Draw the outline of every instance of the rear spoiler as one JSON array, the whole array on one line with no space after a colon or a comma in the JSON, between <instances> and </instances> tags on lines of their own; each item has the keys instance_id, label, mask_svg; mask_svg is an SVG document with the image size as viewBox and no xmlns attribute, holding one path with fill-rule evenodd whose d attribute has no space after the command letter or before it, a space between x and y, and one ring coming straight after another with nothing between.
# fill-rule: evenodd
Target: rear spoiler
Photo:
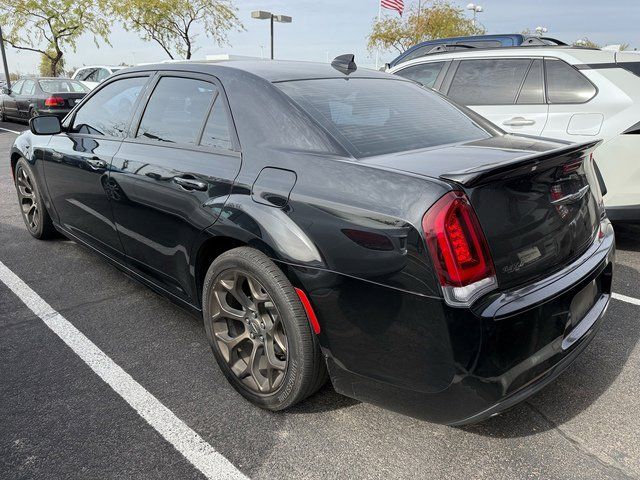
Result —
<instances>
[{"instance_id":1,"label":"rear spoiler","mask_svg":"<svg viewBox=\"0 0 640 480\"><path fill-rule=\"evenodd\" d=\"M596 140L588 142L573 144L550 150L521 157L503 162L483 165L467 169L442 174L438 177L444 180L452 181L465 187L475 187L499 179L512 178L525 175L540 168L551 168L568 163L589 155L602 141Z\"/></svg>"}]
</instances>

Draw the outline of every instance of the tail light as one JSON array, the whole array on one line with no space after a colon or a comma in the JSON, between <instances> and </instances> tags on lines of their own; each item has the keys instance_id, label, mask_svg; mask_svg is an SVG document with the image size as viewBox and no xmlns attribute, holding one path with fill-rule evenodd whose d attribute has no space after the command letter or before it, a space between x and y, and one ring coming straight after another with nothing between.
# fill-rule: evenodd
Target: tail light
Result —
<instances>
[{"instance_id":1,"label":"tail light","mask_svg":"<svg viewBox=\"0 0 640 480\"><path fill-rule=\"evenodd\" d=\"M459 191L452 191L440 198L424 215L422 224L428 249L432 258L446 302L453 306L468 306L481 295L497 287L494 264L491 258L486 240L474 211L465 194Z\"/></svg>"},{"instance_id":2,"label":"tail light","mask_svg":"<svg viewBox=\"0 0 640 480\"><path fill-rule=\"evenodd\" d=\"M50 107L64 106L65 102L66 101L62 98L53 96L46 99L45 100L45 106Z\"/></svg>"}]
</instances>

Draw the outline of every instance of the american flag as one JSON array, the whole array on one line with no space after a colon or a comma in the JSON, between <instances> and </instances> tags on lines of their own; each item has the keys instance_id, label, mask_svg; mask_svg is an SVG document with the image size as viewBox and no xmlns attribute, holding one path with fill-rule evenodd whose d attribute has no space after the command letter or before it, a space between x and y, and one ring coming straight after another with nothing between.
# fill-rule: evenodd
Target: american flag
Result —
<instances>
[{"instance_id":1,"label":"american flag","mask_svg":"<svg viewBox=\"0 0 640 480\"><path fill-rule=\"evenodd\" d=\"M381 0L381 7L386 9L395 10L397 10L401 17L404 9L404 4L403 0Z\"/></svg>"}]
</instances>

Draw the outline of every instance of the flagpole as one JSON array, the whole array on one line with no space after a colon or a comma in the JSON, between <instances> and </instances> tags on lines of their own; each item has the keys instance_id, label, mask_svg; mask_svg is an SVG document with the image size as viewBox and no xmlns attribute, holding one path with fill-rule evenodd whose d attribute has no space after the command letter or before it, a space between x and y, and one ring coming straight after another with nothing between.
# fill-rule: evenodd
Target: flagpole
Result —
<instances>
[{"instance_id":1,"label":"flagpole","mask_svg":"<svg viewBox=\"0 0 640 480\"><path fill-rule=\"evenodd\" d=\"M376 56L375 65L376 71L379 67L379 58L380 50L379 43L376 50ZM378 24L381 20L381 0L378 0L379 7L378 12L377 22Z\"/></svg>"}]
</instances>

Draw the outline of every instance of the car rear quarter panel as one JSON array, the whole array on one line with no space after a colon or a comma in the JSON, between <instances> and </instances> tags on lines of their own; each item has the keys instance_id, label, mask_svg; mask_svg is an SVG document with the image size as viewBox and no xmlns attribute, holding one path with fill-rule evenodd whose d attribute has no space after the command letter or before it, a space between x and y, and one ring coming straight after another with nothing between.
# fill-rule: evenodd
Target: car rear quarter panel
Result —
<instances>
[{"instance_id":1,"label":"car rear quarter panel","mask_svg":"<svg viewBox=\"0 0 640 480\"><path fill-rule=\"evenodd\" d=\"M294 286L302 288L308 295L321 325L319 340L336 381L340 370L392 384L430 392L444 389L452 381L458 364L467 365L474 354L472 349L464 349L465 358L457 358L452 346L451 332L464 331L464 340L479 346L479 328L472 333L455 318L445 316L440 291L420 233L422 217L427 209L452 187L438 180L373 165L366 165L348 157L340 146L273 86L256 79L249 87L254 94L244 90L245 84L223 81L242 148L242 168L218 221L209 230L209 235L233 238L262 250L282 268ZM286 182L268 192L262 183L258 188L254 183L265 168L283 170L283 179L296 179L292 188ZM282 207L268 205L264 198L271 198Z\"/></svg>"}]
</instances>

